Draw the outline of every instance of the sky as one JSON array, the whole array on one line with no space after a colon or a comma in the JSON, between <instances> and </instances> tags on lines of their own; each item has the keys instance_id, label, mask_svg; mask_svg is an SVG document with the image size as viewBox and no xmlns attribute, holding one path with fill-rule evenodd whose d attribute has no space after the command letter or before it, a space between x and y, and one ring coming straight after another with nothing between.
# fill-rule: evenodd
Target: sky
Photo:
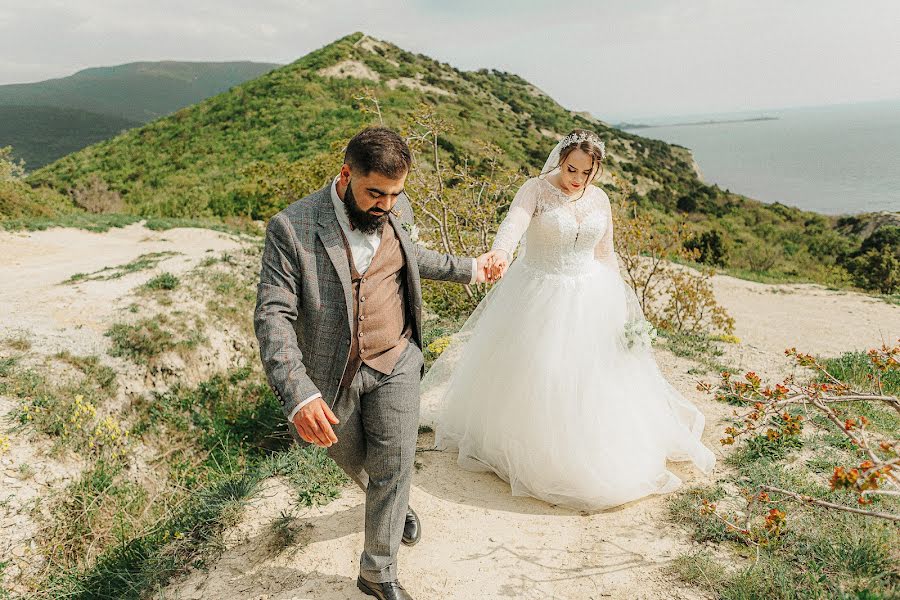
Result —
<instances>
[{"instance_id":1,"label":"sky","mask_svg":"<svg viewBox=\"0 0 900 600\"><path fill-rule=\"evenodd\" d=\"M900 0L839 1L835 0L579 0L540 2L529 0L382 0L196 0L127 1L123 0L0 0L0 84L28 82L69 75L83 68L147 60L247 60L286 63L357 30L463 69L493 68L516 73L539 87L569 109L588 111L609 122L664 116L746 111L900 98Z\"/></svg>"}]
</instances>

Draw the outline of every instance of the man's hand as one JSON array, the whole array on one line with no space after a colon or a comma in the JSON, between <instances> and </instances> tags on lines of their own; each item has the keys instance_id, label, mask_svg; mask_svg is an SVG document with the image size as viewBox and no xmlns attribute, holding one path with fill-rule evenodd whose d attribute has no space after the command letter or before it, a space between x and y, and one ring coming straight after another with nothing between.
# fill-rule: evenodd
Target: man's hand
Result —
<instances>
[{"instance_id":1,"label":"man's hand","mask_svg":"<svg viewBox=\"0 0 900 600\"><path fill-rule=\"evenodd\" d=\"M487 253L480 256L476 259L477 266L476 283L484 283L488 281L490 272L489 257L490 253Z\"/></svg>"},{"instance_id":2,"label":"man's hand","mask_svg":"<svg viewBox=\"0 0 900 600\"><path fill-rule=\"evenodd\" d=\"M493 250L478 258L479 264L479 283L485 282L494 283L504 276L509 262L506 252L501 250Z\"/></svg>"},{"instance_id":3,"label":"man's hand","mask_svg":"<svg viewBox=\"0 0 900 600\"><path fill-rule=\"evenodd\" d=\"M329 447L338 441L331 426L338 424L339 420L320 396L302 407L294 417L293 422L301 438L306 441L325 448Z\"/></svg>"}]
</instances>

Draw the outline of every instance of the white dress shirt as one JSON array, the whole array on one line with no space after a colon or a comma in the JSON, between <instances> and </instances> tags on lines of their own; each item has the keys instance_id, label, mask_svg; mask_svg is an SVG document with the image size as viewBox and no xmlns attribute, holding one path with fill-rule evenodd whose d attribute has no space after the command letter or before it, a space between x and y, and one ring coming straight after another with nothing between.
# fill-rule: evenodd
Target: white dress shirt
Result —
<instances>
[{"instance_id":1,"label":"white dress shirt","mask_svg":"<svg viewBox=\"0 0 900 600\"><path fill-rule=\"evenodd\" d=\"M331 196L338 222L349 244L353 261L357 271L362 275L367 271L380 244L381 238L378 232L366 233L352 227L343 201L339 196L336 188L338 177L334 178L331 187ZM316 399L321 397L320 393L316 393L298 404L292 411L288 418L292 423L294 417L302 407ZM472 258L472 278L469 284L474 284L477 279L477 260Z\"/></svg>"}]
</instances>

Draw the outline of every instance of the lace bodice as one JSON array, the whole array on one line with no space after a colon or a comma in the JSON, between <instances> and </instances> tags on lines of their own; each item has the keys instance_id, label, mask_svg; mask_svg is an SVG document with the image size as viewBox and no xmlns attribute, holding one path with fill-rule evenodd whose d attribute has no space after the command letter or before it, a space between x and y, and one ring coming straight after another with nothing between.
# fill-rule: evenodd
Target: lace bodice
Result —
<instances>
[{"instance_id":1,"label":"lace bodice","mask_svg":"<svg viewBox=\"0 0 900 600\"><path fill-rule=\"evenodd\" d=\"M532 178L525 182L516 194L507 216L499 227L492 249L505 251L511 258L524 233L526 250L523 261L532 267L551 272L573 272L596 260L618 273L618 265L613 246L613 232L610 202L606 192L590 184L582 196L569 197L546 179Z\"/></svg>"}]
</instances>

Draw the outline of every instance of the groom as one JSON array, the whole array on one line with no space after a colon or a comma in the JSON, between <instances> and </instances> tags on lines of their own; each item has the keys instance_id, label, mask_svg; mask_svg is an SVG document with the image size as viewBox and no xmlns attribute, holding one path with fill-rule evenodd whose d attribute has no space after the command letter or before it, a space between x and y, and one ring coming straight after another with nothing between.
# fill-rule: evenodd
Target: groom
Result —
<instances>
[{"instance_id":1,"label":"groom","mask_svg":"<svg viewBox=\"0 0 900 600\"><path fill-rule=\"evenodd\" d=\"M366 493L364 546L357 585L365 594L388 600L411 599L397 580L397 555L401 541L410 546L418 542L422 530L417 516L408 503L418 430L420 378L424 370L420 278L469 284L488 280L491 270L486 255L476 259L460 258L426 249L409 239L413 224L412 208L402 189L411 165L410 149L398 134L387 128L368 128L349 140L340 174L324 188L291 204L268 223L254 321L262 362L270 384L290 422L293 437L328 449L328 454Z\"/></svg>"}]
</instances>

